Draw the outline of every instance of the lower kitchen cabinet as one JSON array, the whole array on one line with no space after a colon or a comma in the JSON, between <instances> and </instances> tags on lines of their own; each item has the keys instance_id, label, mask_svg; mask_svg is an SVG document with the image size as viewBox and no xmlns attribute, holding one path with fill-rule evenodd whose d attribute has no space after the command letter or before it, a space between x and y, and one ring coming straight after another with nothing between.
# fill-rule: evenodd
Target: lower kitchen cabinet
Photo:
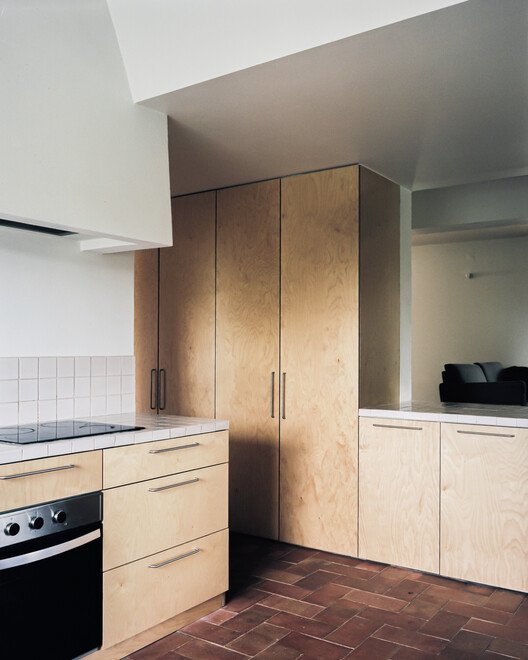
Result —
<instances>
[{"instance_id":1,"label":"lower kitchen cabinet","mask_svg":"<svg viewBox=\"0 0 528 660\"><path fill-rule=\"evenodd\" d=\"M227 568L228 558L228 531L224 530L142 559L105 573L103 582L104 598L104 648L110 647L214 597L225 592L228 587Z\"/></svg>"},{"instance_id":2,"label":"lower kitchen cabinet","mask_svg":"<svg viewBox=\"0 0 528 660\"><path fill-rule=\"evenodd\" d=\"M434 573L439 572L439 491L440 469L440 424L432 422L421 422L401 420L360 418L359 433L359 557Z\"/></svg>"},{"instance_id":3,"label":"lower kitchen cabinet","mask_svg":"<svg viewBox=\"0 0 528 660\"><path fill-rule=\"evenodd\" d=\"M528 592L528 430L512 428L475 425L442 424L441 537L441 574L456 578Z\"/></svg>"}]
</instances>

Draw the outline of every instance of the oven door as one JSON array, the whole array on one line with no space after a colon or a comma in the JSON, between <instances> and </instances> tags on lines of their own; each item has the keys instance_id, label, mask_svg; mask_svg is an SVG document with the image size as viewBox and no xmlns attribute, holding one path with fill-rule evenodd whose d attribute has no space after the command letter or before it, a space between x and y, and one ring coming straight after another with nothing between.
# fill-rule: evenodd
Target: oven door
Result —
<instances>
[{"instance_id":1,"label":"oven door","mask_svg":"<svg viewBox=\"0 0 528 660\"><path fill-rule=\"evenodd\" d=\"M0 552L0 657L33 660L41 657L56 660L72 660L99 648L102 643L102 551L101 524L82 527L23 543Z\"/></svg>"}]
</instances>

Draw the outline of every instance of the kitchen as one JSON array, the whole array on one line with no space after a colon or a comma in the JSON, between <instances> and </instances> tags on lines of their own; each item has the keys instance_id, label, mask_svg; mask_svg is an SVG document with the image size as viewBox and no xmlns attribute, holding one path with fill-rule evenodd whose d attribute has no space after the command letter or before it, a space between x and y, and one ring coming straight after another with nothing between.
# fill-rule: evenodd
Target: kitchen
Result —
<instances>
[{"instance_id":1,"label":"kitchen","mask_svg":"<svg viewBox=\"0 0 528 660\"><path fill-rule=\"evenodd\" d=\"M528 575L528 417L524 408L412 402L411 245L416 235L413 202L418 192L526 175L526 154L495 136L507 129L522 136L527 86L520 88L527 5L516 1L503 13L491 2L433 2L411 9L384 2L384 15L340 7L324 21L314 2L300 30L274 34L273 13L252 2L251 11L230 14L234 35L260 18L262 30L252 32L259 50L208 32L198 9L174 14L176 5L94 0L72 3L45 0L39 9L30 2L7 2L0 24L8 47L2 66L4 103L0 133L7 167L0 178L0 296L7 319L0 330L0 495L3 536L0 559L4 653L12 658L283 657L526 657ZM492 85L512 103L506 117L497 107L493 135L486 141L467 117L445 109L450 95L471 107ZM207 38L220 55L173 66L187 49ZM412 127L435 124L417 164ZM222 18L209 3L207 26ZM438 96L439 82L448 71L453 78ZM494 61L492 79L478 77Z\"/></svg>"}]
</instances>

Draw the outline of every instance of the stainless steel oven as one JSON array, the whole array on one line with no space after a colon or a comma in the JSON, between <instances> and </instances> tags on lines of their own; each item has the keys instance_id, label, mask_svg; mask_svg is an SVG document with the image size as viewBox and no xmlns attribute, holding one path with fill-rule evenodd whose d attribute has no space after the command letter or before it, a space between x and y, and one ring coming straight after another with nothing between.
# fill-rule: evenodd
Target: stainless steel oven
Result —
<instances>
[{"instance_id":1,"label":"stainless steel oven","mask_svg":"<svg viewBox=\"0 0 528 660\"><path fill-rule=\"evenodd\" d=\"M102 642L102 556L101 493L92 493L76 497L0 514L0 657L21 660L72 660L99 648Z\"/></svg>"}]
</instances>

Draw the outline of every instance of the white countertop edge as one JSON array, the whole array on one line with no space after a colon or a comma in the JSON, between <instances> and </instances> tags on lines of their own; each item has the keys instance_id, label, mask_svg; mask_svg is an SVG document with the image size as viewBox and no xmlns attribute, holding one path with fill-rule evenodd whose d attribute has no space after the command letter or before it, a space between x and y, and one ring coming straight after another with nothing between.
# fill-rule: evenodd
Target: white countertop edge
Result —
<instances>
[{"instance_id":1,"label":"white countertop edge","mask_svg":"<svg viewBox=\"0 0 528 660\"><path fill-rule=\"evenodd\" d=\"M504 417L500 417L477 415L466 415L454 413L440 413L402 410L372 409L359 409L359 417L420 421L428 421L446 423L466 424L507 427L522 428L528 428L528 418Z\"/></svg>"}]
</instances>

